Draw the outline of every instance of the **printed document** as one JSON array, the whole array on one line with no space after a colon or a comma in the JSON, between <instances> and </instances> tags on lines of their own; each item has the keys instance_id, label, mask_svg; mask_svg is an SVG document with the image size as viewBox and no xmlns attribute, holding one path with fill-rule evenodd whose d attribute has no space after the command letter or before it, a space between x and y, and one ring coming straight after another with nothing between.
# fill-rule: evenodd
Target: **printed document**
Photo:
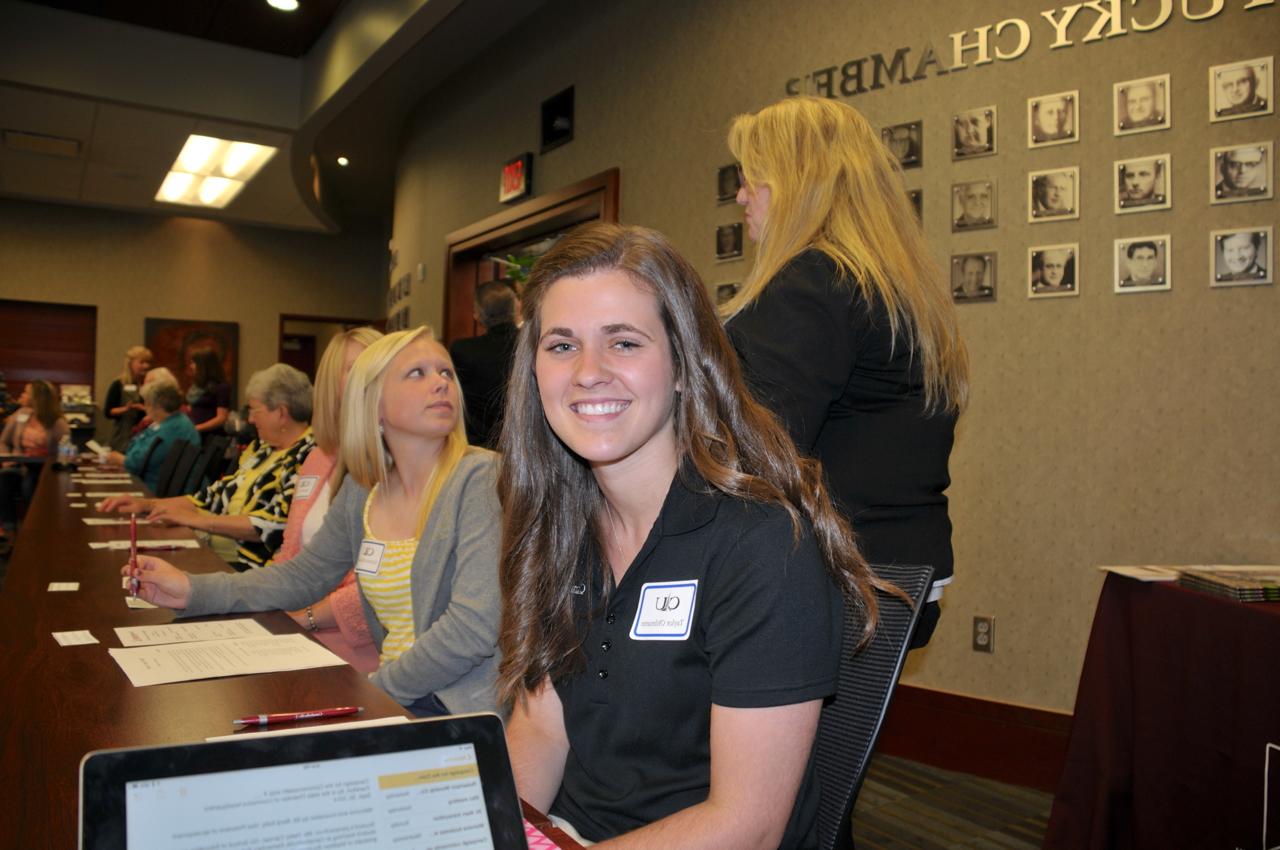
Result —
<instances>
[{"instance_id":1,"label":"printed document","mask_svg":"<svg viewBox=\"0 0 1280 850\"><path fill-rule=\"evenodd\" d=\"M109 649L110 653L136 687L239 675L288 671L329 666L345 666L343 660L319 644L300 634Z\"/></svg>"},{"instance_id":2,"label":"printed document","mask_svg":"<svg viewBox=\"0 0 1280 850\"><path fill-rule=\"evenodd\" d=\"M130 647L268 636L272 633L250 617L230 620L199 622L189 622L155 625L142 625L114 628L123 646Z\"/></svg>"}]
</instances>

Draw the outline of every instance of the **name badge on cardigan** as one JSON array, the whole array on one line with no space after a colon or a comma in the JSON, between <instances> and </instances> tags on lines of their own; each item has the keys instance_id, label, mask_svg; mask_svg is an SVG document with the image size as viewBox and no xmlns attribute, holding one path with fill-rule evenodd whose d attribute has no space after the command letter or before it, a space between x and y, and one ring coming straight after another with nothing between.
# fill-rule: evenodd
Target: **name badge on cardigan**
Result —
<instances>
[{"instance_id":1,"label":"name badge on cardigan","mask_svg":"<svg viewBox=\"0 0 1280 850\"><path fill-rule=\"evenodd\" d=\"M357 561L354 568L356 573L373 576L378 574L385 549L385 544L364 538L361 544Z\"/></svg>"},{"instance_id":2,"label":"name badge on cardigan","mask_svg":"<svg viewBox=\"0 0 1280 850\"><path fill-rule=\"evenodd\" d=\"M698 580L687 580L673 582L654 582L644 584L640 591L640 599L630 634L633 640L686 640L691 631L697 595Z\"/></svg>"},{"instance_id":3,"label":"name badge on cardigan","mask_svg":"<svg viewBox=\"0 0 1280 850\"><path fill-rule=\"evenodd\" d=\"M296 481L294 499L307 500L311 498L319 481L319 476L311 475L299 476Z\"/></svg>"},{"instance_id":4,"label":"name badge on cardigan","mask_svg":"<svg viewBox=\"0 0 1280 850\"><path fill-rule=\"evenodd\" d=\"M21 412L15 414L14 418L17 423L25 423L30 419L31 415L29 412Z\"/></svg>"}]
</instances>

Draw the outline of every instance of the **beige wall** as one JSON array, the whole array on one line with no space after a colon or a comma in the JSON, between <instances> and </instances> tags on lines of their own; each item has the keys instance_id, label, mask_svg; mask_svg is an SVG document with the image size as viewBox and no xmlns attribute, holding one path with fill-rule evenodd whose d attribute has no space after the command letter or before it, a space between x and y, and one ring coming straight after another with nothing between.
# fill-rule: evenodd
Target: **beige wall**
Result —
<instances>
[{"instance_id":1,"label":"beige wall","mask_svg":"<svg viewBox=\"0 0 1280 850\"><path fill-rule=\"evenodd\" d=\"M206 220L149 216L0 199L0 298L94 305L98 308L95 397L100 403L111 380L122 370L124 350L143 341L144 317L239 322L240 391L251 373L277 361L280 313L343 317L377 317L383 306L380 275L385 265L385 249L380 239L368 237L339 237L235 226Z\"/></svg>"},{"instance_id":2,"label":"beige wall","mask_svg":"<svg viewBox=\"0 0 1280 850\"><path fill-rule=\"evenodd\" d=\"M911 656L906 681L996 699L1070 711L1101 577L1095 566L1113 563L1279 562L1280 399L1274 391L1280 355L1280 294L1276 286L1209 290L1207 229L1276 223L1276 201L1209 207L1208 148L1277 137L1276 116L1210 125L1207 119L1208 66L1273 53L1280 42L1280 9L1227 0L1220 15L1197 23L1181 17L1211 9L1212 2L1172 2L1173 18L1159 30L1081 44L1096 15L1084 9L1070 30L1075 46L1051 51L1045 0L918 2L893 6L869 0L795 4L766 0L601 4L557 1L420 105L406 132L399 168L393 239L403 269L424 261L429 279L413 288L413 321L440 323L445 233L495 213L500 162L525 150L537 151L539 103L568 84L576 86L576 140L534 160L535 191L546 192L616 165L621 168L622 218L665 231L712 284L740 280L750 261L715 263L713 227L741 219L738 209L714 203L715 168L730 161L722 140L729 117L780 98L786 78L909 45L913 67L927 41L947 55L951 32L1015 18L1028 20L1034 40L1023 57L850 98L876 125L925 119L925 166L907 174L907 186L925 190L926 228L939 264L957 252L995 250L999 254L1002 286L998 303L963 306L960 318L973 360L973 403L961 426L952 466L957 579L946 598L944 619L930 648ZM1117 297L1110 289L1113 238L1165 232L1173 236L1173 291ZM1112 160L1159 152L1173 155L1174 210L1115 217L1110 192ZM1109 130L1112 82L1167 72L1172 74L1174 129L1116 139ZM1083 255L1081 297L1029 301L1019 280L1029 245L1079 241ZM1068 165L1081 167L1084 215L1078 222L1026 224L1026 171ZM1026 149L1026 97L1075 88L1081 92L1083 142L1035 151ZM1001 120L999 156L953 165L946 148L951 111L997 103ZM991 177L999 181L1000 229L952 236L947 198L951 182ZM981 656L969 650L970 619L977 613L996 616L998 652ZM1161 9L1159 0L1113 5L1146 23Z\"/></svg>"}]
</instances>

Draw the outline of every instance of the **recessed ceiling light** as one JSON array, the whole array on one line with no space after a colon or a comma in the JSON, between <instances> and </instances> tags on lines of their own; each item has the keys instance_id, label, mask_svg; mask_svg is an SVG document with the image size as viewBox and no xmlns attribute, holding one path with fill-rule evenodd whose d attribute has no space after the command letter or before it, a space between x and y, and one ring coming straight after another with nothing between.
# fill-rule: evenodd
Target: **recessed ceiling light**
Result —
<instances>
[{"instance_id":1,"label":"recessed ceiling light","mask_svg":"<svg viewBox=\"0 0 1280 850\"><path fill-rule=\"evenodd\" d=\"M298 0L267 0L268 5L278 10L289 12L296 11L299 6Z\"/></svg>"},{"instance_id":2,"label":"recessed ceiling light","mask_svg":"<svg viewBox=\"0 0 1280 850\"><path fill-rule=\"evenodd\" d=\"M350 161L347 157L343 156L339 156L336 161L339 166L344 167L348 166Z\"/></svg>"},{"instance_id":3,"label":"recessed ceiling light","mask_svg":"<svg viewBox=\"0 0 1280 850\"><path fill-rule=\"evenodd\" d=\"M233 141L200 135L191 135L183 146L155 197L156 201L197 206L225 207L275 154L277 148L245 142Z\"/></svg>"}]
</instances>

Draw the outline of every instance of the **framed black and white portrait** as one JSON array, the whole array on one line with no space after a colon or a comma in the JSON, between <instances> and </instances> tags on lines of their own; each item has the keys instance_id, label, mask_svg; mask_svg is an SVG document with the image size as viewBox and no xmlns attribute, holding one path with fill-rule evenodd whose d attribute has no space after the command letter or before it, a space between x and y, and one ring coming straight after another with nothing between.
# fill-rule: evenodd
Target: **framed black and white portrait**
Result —
<instances>
[{"instance_id":1,"label":"framed black and white portrait","mask_svg":"<svg viewBox=\"0 0 1280 850\"><path fill-rule=\"evenodd\" d=\"M960 303L994 301L996 296L997 270L995 253L968 253L951 256L951 288L954 301Z\"/></svg>"},{"instance_id":2,"label":"framed black and white portrait","mask_svg":"<svg viewBox=\"0 0 1280 850\"><path fill-rule=\"evenodd\" d=\"M996 227L997 221L996 184L994 180L981 180L952 184L952 232L959 232Z\"/></svg>"},{"instance_id":3,"label":"framed black and white portrait","mask_svg":"<svg viewBox=\"0 0 1280 850\"><path fill-rule=\"evenodd\" d=\"M743 223L734 223L717 226L716 231L716 260L722 261L740 258L743 253Z\"/></svg>"},{"instance_id":4,"label":"framed black and white portrait","mask_svg":"<svg viewBox=\"0 0 1280 850\"><path fill-rule=\"evenodd\" d=\"M1028 173L1028 220L1034 223L1048 221L1075 219L1080 218L1079 199L1079 168L1074 166Z\"/></svg>"},{"instance_id":5,"label":"framed black and white portrait","mask_svg":"<svg viewBox=\"0 0 1280 850\"><path fill-rule=\"evenodd\" d=\"M1272 226L1263 226L1212 231L1210 235L1210 249L1211 287L1221 287L1269 284L1274 282L1272 259Z\"/></svg>"},{"instance_id":6,"label":"framed black and white portrait","mask_svg":"<svg viewBox=\"0 0 1280 850\"><path fill-rule=\"evenodd\" d=\"M1028 297L1033 298L1074 296L1079 294L1078 270L1079 248L1078 243L1031 247L1028 251Z\"/></svg>"},{"instance_id":7,"label":"framed black and white portrait","mask_svg":"<svg viewBox=\"0 0 1280 850\"><path fill-rule=\"evenodd\" d=\"M1079 95L1078 90L1074 90L1028 98L1028 145L1033 148L1077 142L1080 138Z\"/></svg>"},{"instance_id":8,"label":"framed black and white portrait","mask_svg":"<svg viewBox=\"0 0 1280 850\"><path fill-rule=\"evenodd\" d=\"M1167 129L1171 126L1170 74L1115 83L1113 87L1113 133L1118 136Z\"/></svg>"},{"instance_id":9,"label":"framed black and white portrait","mask_svg":"<svg viewBox=\"0 0 1280 850\"><path fill-rule=\"evenodd\" d=\"M923 148L922 121L918 120L882 128L881 135L883 141L903 169L921 167L923 160Z\"/></svg>"},{"instance_id":10,"label":"framed black and white portrait","mask_svg":"<svg viewBox=\"0 0 1280 850\"><path fill-rule=\"evenodd\" d=\"M923 189L914 189L907 191L908 200L914 210L918 220L923 221Z\"/></svg>"},{"instance_id":11,"label":"framed black and white portrait","mask_svg":"<svg viewBox=\"0 0 1280 850\"><path fill-rule=\"evenodd\" d=\"M1273 57L1269 56L1210 67L1209 72L1210 98L1210 121L1215 122L1243 119L1274 113L1273 90Z\"/></svg>"},{"instance_id":12,"label":"framed black and white portrait","mask_svg":"<svg viewBox=\"0 0 1280 850\"><path fill-rule=\"evenodd\" d=\"M1171 154L1161 154L1139 158L1115 161L1114 166L1114 209L1117 214L1141 212L1171 208Z\"/></svg>"},{"instance_id":13,"label":"framed black and white portrait","mask_svg":"<svg viewBox=\"0 0 1280 850\"><path fill-rule=\"evenodd\" d=\"M722 204L734 202L741 185L741 179L739 170L736 163L719 167L717 174L717 201Z\"/></svg>"},{"instance_id":14,"label":"framed black and white portrait","mask_svg":"<svg viewBox=\"0 0 1280 850\"><path fill-rule=\"evenodd\" d=\"M1272 166L1273 160L1273 141L1264 141L1241 145L1213 148L1210 153L1210 204L1227 204L1273 198Z\"/></svg>"},{"instance_id":15,"label":"framed black and white portrait","mask_svg":"<svg viewBox=\"0 0 1280 850\"><path fill-rule=\"evenodd\" d=\"M954 160L959 160L990 155L997 153L996 136L997 109L995 105L960 111L952 117L952 127L953 139L952 156Z\"/></svg>"},{"instance_id":16,"label":"framed black and white portrait","mask_svg":"<svg viewBox=\"0 0 1280 850\"><path fill-rule=\"evenodd\" d=\"M1171 289L1171 235L1164 235L1129 237L1114 240L1114 288L1116 293L1138 293Z\"/></svg>"},{"instance_id":17,"label":"framed black and white portrait","mask_svg":"<svg viewBox=\"0 0 1280 850\"><path fill-rule=\"evenodd\" d=\"M715 298L716 305L722 305L729 301L737 292L739 287L739 283L725 283L716 285Z\"/></svg>"}]
</instances>

